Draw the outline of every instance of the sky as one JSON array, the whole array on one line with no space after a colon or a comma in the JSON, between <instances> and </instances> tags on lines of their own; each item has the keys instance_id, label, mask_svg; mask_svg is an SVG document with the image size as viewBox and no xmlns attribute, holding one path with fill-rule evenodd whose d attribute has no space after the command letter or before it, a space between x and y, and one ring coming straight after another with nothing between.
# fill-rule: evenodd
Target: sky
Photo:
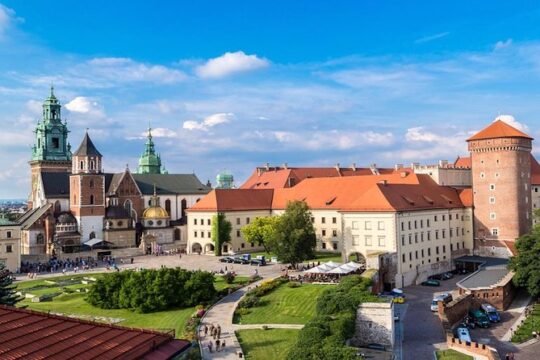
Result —
<instances>
[{"instance_id":1,"label":"sky","mask_svg":"<svg viewBox=\"0 0 540 360\"><path fill-rule=\"evenodd\" d=\"M213 181L219 171L230 171L239 186L256 167L264 164L298 166L356 166L433 163L441 159L453 161L459 155L467 155L466 138L499 117L539 139L540 75L540 6L532 1L338 1L114 1L0 1L0 198L26 198L30 189L29 161L34 137L33 132L52 83L63 106L62 113L70 128L69 141L76 150L86 129L104 157L104 171L113 172L136 169L149 122L152 128L156 147L169 173L196 173L202 182Z\"/></svg>"}]
</instances>

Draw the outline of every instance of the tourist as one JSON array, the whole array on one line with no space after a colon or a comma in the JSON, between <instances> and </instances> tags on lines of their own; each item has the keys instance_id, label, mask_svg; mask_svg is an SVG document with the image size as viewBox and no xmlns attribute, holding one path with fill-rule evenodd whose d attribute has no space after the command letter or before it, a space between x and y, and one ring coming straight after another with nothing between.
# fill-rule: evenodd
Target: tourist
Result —
<instances>
[{"instance_id":1,"label":"tourist","mask_svg":"<svg viewBox=\"0 0 540 360\"><path fill-rule=\"evenodd\" d=\"M219 351L220 345L220 340L218 339L215 341L216 345L216 351Z\"/></svg>"},{"instance_id":2,"label":"tourist","mask_svg":"<svg viewBox=\"0 0 540 360\"><path fill-rule=\"evenodd\" d=\"M210 353L214 352L212 350L213 346L211 340L208 344L208 348Z\"/></svg>"},{"instance_id":3,"label":"tourist","mask_svg":"<svg viewBox=\"0 0 540 360\"><path fill-rule=\"evenodd\" d=\"M130 261L131 261L131 264L135 263L134 262L134 258L132 257Z\"/></svg>"},{"instance_id":4,"label":"tourist","mask_svg":"<svg viewBox=\"0 0 540 360\"><path fill-rule=\"evenodd\" d=\"M222 340L221 345L221 351L223 351L226 345L225 342L225 340Z\"/></svg>"},{"instance_id":5,"label":"tourist","mask_svg":"<svg viewBox=\"0 0 540 360\"><path fill-rule=\"evenodd\" d=\"M208 329L207 325L204 325L204 336L206 337L208 333Z\"/></svg>"}]
</instances>

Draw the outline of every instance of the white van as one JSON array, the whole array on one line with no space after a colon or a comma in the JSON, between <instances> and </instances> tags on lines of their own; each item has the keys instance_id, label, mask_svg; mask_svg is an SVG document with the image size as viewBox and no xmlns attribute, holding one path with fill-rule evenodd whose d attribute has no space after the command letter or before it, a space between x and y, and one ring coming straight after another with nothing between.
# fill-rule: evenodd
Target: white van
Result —
<instances>
[{"instance_id":1,"label":"white van","mask_svg":"<svg viewBox=\"0 0 540 360\"><path fill-rule=\"evenodd\" d=\"M457 333L458 337L461 341L470 342L468 343L472 342L469 331L467 328L463 327L459 327L458 329L457 327Z\"/></svg>"},{"instance_id":2,"label":"white van","mask_svg":"<svg viewBox=\"0 0 540 360\"><path fill-rule=\"evenodd\" d=\"M443 301L446 303L452 301L452 295L448 293L441 293L443 294L435 295L433 299L430 307L431 309L431 311L436 312L438 311L438 301Z\"/></svg>"}]
</instances>

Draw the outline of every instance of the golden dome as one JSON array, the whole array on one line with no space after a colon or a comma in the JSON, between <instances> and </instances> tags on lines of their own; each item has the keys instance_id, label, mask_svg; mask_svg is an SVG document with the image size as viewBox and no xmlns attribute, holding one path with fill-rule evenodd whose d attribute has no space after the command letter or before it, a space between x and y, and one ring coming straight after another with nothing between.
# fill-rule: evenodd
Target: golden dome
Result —
<instances>
[{"instance_id":1,"label":"golden dome","mask_svg":"<svg viewBox=\"0 0 540 360\"><path fill-rule=\"evenodd\" d=\"M170 217L166 210L159 206L155 206L153 207L147 208L143 213L143 218L156 219L160 219L166 218Z\"/></svg>"}]
</instances>

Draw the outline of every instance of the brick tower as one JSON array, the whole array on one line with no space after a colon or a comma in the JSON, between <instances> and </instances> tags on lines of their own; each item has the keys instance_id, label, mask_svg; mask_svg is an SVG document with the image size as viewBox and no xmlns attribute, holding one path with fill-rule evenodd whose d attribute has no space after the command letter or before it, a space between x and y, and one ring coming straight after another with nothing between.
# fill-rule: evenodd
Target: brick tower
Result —
<instances>
[{"instance_id":1,"label":"brick tower","mask_svg":"<svg viewBox=\"0 0 540 360\"><path fill-rule=\"evenodd\" d=\"M532 138L501 120L497 120L467 140L472 162L472 170L474 205L474 223L475 251L479 254L491 256L508 256L515 252L514 243L515 239L529 231L532 223L531 204L531 158Z\"/></svg>"},{"instance_id":2,"label":"brick tower","mask_svg":"<svg viewBox=\"0 0 540 360\"><path fill-rule=\"evenodd\" d=\"M102 169L102 154L96 149L87 132L81 144L73 155L72 168L72 174L70 177L70 209L79 224L79 230L81 234L81 241L85 242L93 238L103 239L103 220L105 213L105 179Z\"/></svg>"}]
</instances>

